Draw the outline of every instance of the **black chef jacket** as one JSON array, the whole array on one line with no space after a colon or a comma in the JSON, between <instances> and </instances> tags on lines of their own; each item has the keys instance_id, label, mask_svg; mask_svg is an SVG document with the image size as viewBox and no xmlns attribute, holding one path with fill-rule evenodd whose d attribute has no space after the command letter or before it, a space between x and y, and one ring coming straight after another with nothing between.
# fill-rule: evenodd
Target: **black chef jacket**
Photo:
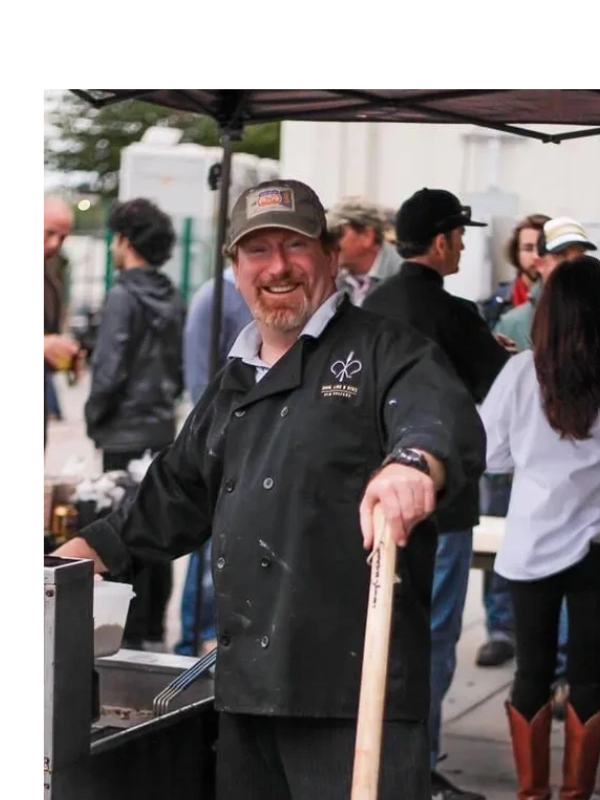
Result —
<instances>
[{"instance_id":1,"label":"black chef jacket","mask_svg":"<svg viewBox=\"0 0 600 800\"><path fill-rule=\"evenodd\" d=\"M446 464L448 497L483 472L486 439L474 405L439 349L419 333L352 306L345 300L318 339L302 336L257 384L253 368L234 358L212 382L172 446L156 456L140 486L135 504L89 526L81 533L113 573L122 573L140 558L175 558L198 549L211 533L218 641L215 704L220 711L268 715L351 718L357 714L370 571L362 545L358 508L367 480L394 445L416 446L438 457ZM431 584L437 537L435 525L430 520L416 527L399 561L403 580L395 592L386 712L387 718L427 719L429 700L429 619Z\"/></svg>"},{"instance_id":2,"label":"black chef jacket","mask_svg":"<svg viewBox=\"0 0 600 800\"><path fill-rule=\"evenodd\" d=\"M415 262L403 262L399 273L378 286L365 301L364 308L414 327L437 343L447 356L476 403L482 402L498 374L510 356L493 336L474 303L452 295L444 289L442 276L434 270ZM462 531L479 523L479 482L474 481L467 485L452 503L440 508L437 518L440 532Z\"/></svg>"}]
</instances>

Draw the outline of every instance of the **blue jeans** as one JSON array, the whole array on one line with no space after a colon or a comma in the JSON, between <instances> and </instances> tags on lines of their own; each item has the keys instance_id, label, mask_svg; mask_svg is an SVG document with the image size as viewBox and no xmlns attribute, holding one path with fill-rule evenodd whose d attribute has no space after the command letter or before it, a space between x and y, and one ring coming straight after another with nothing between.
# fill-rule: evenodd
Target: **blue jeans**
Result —
<instances>
[{"instance_id":1,"label":"blue jeans","mask_svg":"<svg viewBox=\"0 0 600 800\"><path fill-rule=\"evenodd\" d=\"M53 373L49 371L44 371L45 397L47 405L47 411L49 415L52 415L62 419L62 414L54 381Z\"/></svg>"},{"instance_id":2,"label":"blue jeans","mask_svg":"<svg viewBox=\"0 0 600 800\"><path fill-rule=\"evenodd\" d=\"M429 724L430 752L430 766L435 768L439 755L442 701L452 681L456 666L456 646L460 637L462 626L462 619L472 558L472 529L440 534L437 548L432 595L431 626L431 694Z\"/></svg>"},{"instance_id":3,"label":"blue jeans","mask_svg":"<svg viewBox=\"0 0 600 800\"><path fill-rule=\"evenodd\" d=\"M559 621L558 642L557 662L555 676L558 679L566 679L566 673L567 650L568 636L568 621L566 600L563 600L561 608Z\"/></svg>"},{"instance_id":4,"label":"blue jeans","mask_svg":"<svg viewBox=\"0 0 600 800\"><path fill-rule=\"evenodd\" d=\"M486 615L486 628L490 639L502 639L514 642L514 625L509 585L506 579L494 572L484 572L483 579L483 599Z\"/></svg>"},{"instance_id":5,"label":"blue jeans","mask_svg":"<svg viewBox=\"0 0 600 800\"><path fill-rule=\"evenodd\" d=\"M483 580L483 599L486 615L486 628L490 639L504 639L512 642L514 637L514 625L509 585L505 578L493 572L485 572ZM510 500L511 488L510 476L485 474L482 478L480 484L480 502L481 514L489 516L506 517Z\"/></svg>"},{"instance_id":6,"label":"blue jeans","mask_svg":"<svg viewBox=\"0 0 600 800\"><path fill-rule=\"evenodd\" d=\"M209 540L200 553L193 553L190 558L183 591L181 607L181 623L182 629L181 640L174 646L174 652L181 655L194 655L194 624L198 567L198 560L200 556L203 560L202 587L202 597L200 613L200 642L216 638L214 603L214 590L211 569L211 541Z\"/></svg>"}]
</instances>

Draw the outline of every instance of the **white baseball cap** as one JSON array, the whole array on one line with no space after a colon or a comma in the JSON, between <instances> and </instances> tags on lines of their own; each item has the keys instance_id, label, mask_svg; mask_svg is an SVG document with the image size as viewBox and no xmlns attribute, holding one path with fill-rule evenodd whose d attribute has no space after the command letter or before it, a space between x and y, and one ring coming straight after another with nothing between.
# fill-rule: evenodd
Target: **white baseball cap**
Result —
<instances>
[{"instance_id":1,"label":"white baseball cap","mask_svg":"<svg viewBox=\"0 0 600 800\"><path fill-rule=\"evenodd\" d=\"M541 238L539 250L541 256L545 253L558 253L570 245L581 245L587 250L597 250L596 244L589 239L583 226L578 222L571 218L563 216L551 219L546 222L543 227L543 235Z\"/></svg>"}]
</instances>

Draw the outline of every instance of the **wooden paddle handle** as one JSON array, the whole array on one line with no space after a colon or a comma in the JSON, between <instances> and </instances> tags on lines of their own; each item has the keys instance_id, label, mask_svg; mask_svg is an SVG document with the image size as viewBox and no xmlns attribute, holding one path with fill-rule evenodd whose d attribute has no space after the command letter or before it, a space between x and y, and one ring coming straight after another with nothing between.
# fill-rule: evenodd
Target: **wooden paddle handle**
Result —
<instances>
[{"instance_id":1,"label":"wooden paddle handle","mask_svg":"<svg viewBox=\"0 0 600 800\"><path fill-rule=\"evenodd\" d=\"M396 577L396 563L397 547L390 534L389 528L385 522L380 505L374 508L374 545L371 566L371 577L366 625L355 748L351 800L377 800L381 749L384 705L387 677L393 594Z\"/></svg>"}]
</instances>

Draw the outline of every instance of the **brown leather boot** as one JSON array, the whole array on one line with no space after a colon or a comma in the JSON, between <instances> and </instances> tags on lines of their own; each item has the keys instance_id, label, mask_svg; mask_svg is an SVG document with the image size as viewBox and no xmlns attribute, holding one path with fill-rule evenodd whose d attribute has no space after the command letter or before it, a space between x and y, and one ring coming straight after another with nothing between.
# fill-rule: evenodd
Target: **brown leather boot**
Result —
<instances>
[{"instance_id":1,"label":"brown leather boot","mask_svg":"<svg viewBox=\"0 0 600 800\"><path fill-rule=\"evenodd\" d=\"M565 745L563 765L563 783L559 794L560 800L589 800L594 791L595 778L600 758L600 712L596 713L583 725L579 719L572 705L568 701L566 705L565 728Z\"/></svg>"},{"instance_id":2,"label":"brown leather boot","mask_svg":"<svg viewBox=\"0 0 600 800\"><path fill-rule=\"evenodd\" d=\"M550 800L551 792L549 784L550 768L550 733L552 718L552 707L550 702L541 708L530 722L509 702L505 703L507 711L518 783L518 790L517 797L521 800Z\"/></svg>"}]
</instances>

